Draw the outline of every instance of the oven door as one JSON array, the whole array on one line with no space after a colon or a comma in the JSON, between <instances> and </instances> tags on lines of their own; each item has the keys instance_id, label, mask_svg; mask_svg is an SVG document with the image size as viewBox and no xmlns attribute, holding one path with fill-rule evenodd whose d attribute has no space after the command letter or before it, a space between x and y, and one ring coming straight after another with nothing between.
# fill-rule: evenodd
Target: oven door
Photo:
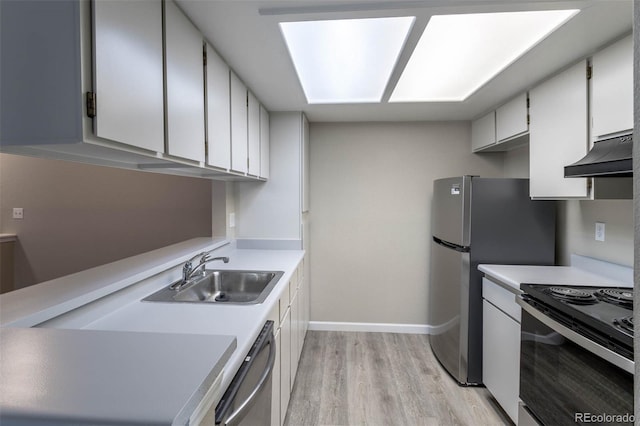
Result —
<instances>
[{"instance_id":1,"label":"oven door","mask_svg":"<svg viewBox=\"0 0 640 426\"><path fill-rule=\"evenodd\" d=\"M522 306L520 377L520 398L535 417L544 425L566 425L604 423L609 424L633 424L633 361L595 343L552 319L519 298L518 303Z\"/></svg>"}]
</instances>

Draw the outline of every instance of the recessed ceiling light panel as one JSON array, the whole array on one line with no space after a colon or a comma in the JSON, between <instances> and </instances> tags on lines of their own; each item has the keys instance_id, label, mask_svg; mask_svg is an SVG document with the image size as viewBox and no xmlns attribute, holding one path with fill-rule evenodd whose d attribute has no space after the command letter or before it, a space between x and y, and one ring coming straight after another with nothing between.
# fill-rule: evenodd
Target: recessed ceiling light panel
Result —
<instances>
[{"instance_id":1,"label":"recessed ceiling light panel","mask_svg":"<svg viewBox=\"0 0 640 426\"><path fill-rule=\"evenodd\" d=\"M391 17L383 18L293 22L280 22L280 27L308 102L313 103L355 103L380 102L386 86L415 19L415 17Z\"/></svg>"},{"instance_id":2,"label":"recessed ceiling light panel","mask_svg":"<svg viewBox=\"0 0 640 426\"><path fill-rule=\"evenodd\" d=\"M579 10L555 10L549 11L490 13L432 16L403 72L390 98L391 102L463 101L496 75L576 14Z\"/></svg>"}]
</instances>

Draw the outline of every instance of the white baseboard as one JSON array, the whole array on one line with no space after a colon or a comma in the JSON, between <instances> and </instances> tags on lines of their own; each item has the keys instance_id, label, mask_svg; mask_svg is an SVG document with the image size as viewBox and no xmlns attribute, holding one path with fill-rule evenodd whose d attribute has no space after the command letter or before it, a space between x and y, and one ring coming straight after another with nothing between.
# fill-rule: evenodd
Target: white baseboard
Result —
<instances>
[{"instance_id":1,"label":"white baseboard","mask_svg":"<svg viewBox=\"0 0 640 426\"><path fill-rule=\"evenodd\" d=\"M405 334L430 334L432 327L428 325L416 324L397 324L375 323L338 322L310 321L309 324L309 330L316 331L338 331L361 332L381 332Z\"/></svg>"}]
</instances>

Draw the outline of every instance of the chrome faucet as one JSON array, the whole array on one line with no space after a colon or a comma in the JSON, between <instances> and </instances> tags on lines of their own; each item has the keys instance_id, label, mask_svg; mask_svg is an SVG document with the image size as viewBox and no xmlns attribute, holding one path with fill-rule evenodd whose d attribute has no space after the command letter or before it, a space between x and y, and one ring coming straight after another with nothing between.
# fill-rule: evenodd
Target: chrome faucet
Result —
<instances>
[{"instance_id":1,"label":"chrome faucet","mask_svg":"<svg viewBox=\"0 0 640 426\"><path fill-rule=\"evenodd\" d=\"M204 266L208 263L215 261L221 260L225 263L229 263L229 257L219 257L211 258L209 253L205 252L197 255L191 259L186 262L183 266L182 273L182 279L177 283L170 288L175 290L179 290L187 284L196 274L200 269L200 274L204 276ZM192 262L200 255L200 259L197 265L194 267Z\"/></svg>"}]
</instances>

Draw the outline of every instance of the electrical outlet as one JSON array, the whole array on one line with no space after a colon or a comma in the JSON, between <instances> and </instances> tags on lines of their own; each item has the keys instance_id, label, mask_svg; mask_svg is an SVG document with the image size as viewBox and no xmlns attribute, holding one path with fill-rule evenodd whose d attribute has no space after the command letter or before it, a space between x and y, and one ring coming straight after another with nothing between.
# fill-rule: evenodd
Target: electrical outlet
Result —
<instances>
[{"instance_id":1,"label":"electrical outlet","mask_svg":"<svg viewBox=\"0 0 640 426\"><path fill-rule=\"evenodd\" d=\"M596 222L595 225L595 240L598 241L604 242L605 240L605 223L600 222Z\"/></svg>"},{"instance_id":2,"label":"electrical outlet","mask_svg":"<svg viewBox=\"0 0 640 426\"><path fill-rule=\"evenodd\" d=\"M23 219L24 215L23 208L13 208L13 219Z\"/></svg>"},{"instance_id":3,"label":"electrical outlet","mask_svg":"<svg viewBox=\"0 0 640 426\"><path fill-rule=\"evenodd\" d=\"M235 226L235 213L230 213L229 216L229 226L230 228L234 228Z\"/></svg>"}]
</instances>

